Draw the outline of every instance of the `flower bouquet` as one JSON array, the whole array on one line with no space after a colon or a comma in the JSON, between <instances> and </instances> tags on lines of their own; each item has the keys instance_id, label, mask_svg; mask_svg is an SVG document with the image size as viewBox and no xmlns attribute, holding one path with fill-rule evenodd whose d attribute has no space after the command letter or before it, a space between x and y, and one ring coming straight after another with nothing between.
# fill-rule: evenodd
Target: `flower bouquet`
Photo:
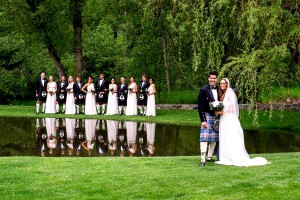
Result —
<instances>
[{"instance_id":1,"label":"flower bouquet","mask_svg":"<svg viewBox=\"0 0 300 200\"><path fill-rule=\"evenodd\" d=\"M110 87L109 90L111 92L115 91L114 90L114 87Z\"/></svg>"},{"instance_id":2,"label":"flower bouquet","mask_svg":"<svg viewBox=\"0 0 300 200\"><path fill-rule=\"evenodd\" d=\"M223 111L224 107L224 104L222 102L218 101L213 101L215 102L212 102L208 105L210 106L210 110L215 111Z\"/></svg>"}]
</instances>

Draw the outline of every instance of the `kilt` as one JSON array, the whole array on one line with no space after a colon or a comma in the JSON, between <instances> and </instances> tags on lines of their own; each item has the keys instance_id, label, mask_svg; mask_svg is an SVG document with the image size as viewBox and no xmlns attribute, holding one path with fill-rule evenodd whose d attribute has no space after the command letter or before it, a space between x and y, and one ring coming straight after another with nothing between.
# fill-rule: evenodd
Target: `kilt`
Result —
<instances>
[{"instance_id":1,"label":"kilt","mask_svg":"<svg viewBox=\"0 0 300 200\"><path fill-rule=\"evenodd\" d=\"M42 91L38 93L38 97L36 98L38 102L39 101L45 102L47 97L47 92L46 91ZM46 96L44 97L42 96L42 92L46 92Z\"/></svg>"},{"instance_id":2,"label":"kilt","mask_svg":"<svg viewBox=\"0 0 300 200\"><path fill-rule=\"evenodd\" d=\"M58 93L56 101L60 104L65 104L66 102L67 93Z\"/></svg>"},{"instance_id":3,"label":"kilt","mask_svg":"<svg viewBox=\"0 0 300 200\"><path fill-rule=\"evenodd\" d=\"M108 95L105 93L104 93L102 98L99 98L99 93L97 93L96 98L96 102L100 104L107 104L108 99Z\"/></svg>"},{"instance_id":4,"label":"kilt","mask_svg":"<svg viewBox=\"0 0 300 200\"><path fill-rule=\"evenodd\" d=\"M127 95L124 95L124 99L123 101L121 100L120 100L119 96L118 99L118 106L127 106Z\"/></svg>"},{"instance_id":5,"label":"kilt","mask_svg":"<svg viewBox=\"0 0 300 200\"><path fill-rule=\"evenodd\" d=\"M201 127L200 134L200 142L218 142L219 140L219 133L213 130L212 125L213 127L213 123L216 118L216 116L212 114L206 112L205 114L207 123L208 124L208 128L205 128Z\"/></svg>"},{"instance_id":6,"label":"kilt","mask_svg":"<svg viewBox=\"0 0 300 200\"><path fill-rule=\"evenodd\" d=\"M148 98L147 94L143 93L140 93L138 97L138 100L137 105L142 106L147 106L147 96ZM144 98L143 99L142 101L140 98L140 97L142 94Z\"/></svg>"},{"instance_id":7,"label":"kilt","mask_svg":"<svg viewBox=\"0 0 300 200\"><path fill-rule=\"evenodd\" d=\"M75 104L78 105L85 105L85 96L86 95L82 94L83 96L81 100L79 97L80 94L75 95L76 97Z\"/></svg>"}]
</instances>

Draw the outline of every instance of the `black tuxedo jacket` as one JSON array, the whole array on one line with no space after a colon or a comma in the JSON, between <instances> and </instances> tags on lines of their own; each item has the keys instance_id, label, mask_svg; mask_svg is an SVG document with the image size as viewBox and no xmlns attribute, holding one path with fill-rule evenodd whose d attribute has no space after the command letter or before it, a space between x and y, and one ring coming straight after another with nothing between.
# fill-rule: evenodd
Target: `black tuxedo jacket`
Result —
<instances>
[{"instance_id":1,"label":"black tuxedo jacket","mask_svg":"<svg viewBox=\"0 0 300 200\"><path fill-rule=\"evenodd\" d=\"M82 92L81 90L84 85L81 81L80 86L79 85L77 82L75 84L74 82L73 89L74 96L76 96L80 94L84 94L83 90Z\"/></svg>"},{"instance_id":2,"label":"black tuxedo jacket","mask_svg":"<svg viewBox=\"0 0 300 200\"><path fill-rule=\"evenodd\" d=\"M48 80L46 79L44 79L44 84L43 86L42 81L40 77L36 82L36 94L38 94L42 92L42 91L46 91L47 90L47 86Z\"/></svg>"},{"instance_id":3,"label":"black tuxedo jacket","mask_svg":"<svg viewBox=\"0 0 300 200\"><path fill-rule=\"evenodd\" d=\"M122 89L122 83L121 83L117 85L119 86L118 87L117 96L120 97L120 95L124 95L126 98L128 91L128 86L125 82Z\"/></svg>"},{"instance_id":4,"label":"black tuxedo jacket","mask_svg":"<svg viewBox=\"0 0 300 200\"><path fill-rule=\"evenodd\" d=\"M97 93L101 92L107 92L109 85L109 81L108 81L104 79L103 80L102 84L100 86L100 79L98 79L96 83L96 91ZM106 88L106 91L105 90Z\"/></svg>"},{"instance_id":5,"label":"black tuxedo jacket","mask_svg":"<svg viewBox=\"0 0 300 200\"><path fill-rule=\"evenodd\" d=\"M58 93L62 94L60 93L66 93L66 89L68 85L67 81L66 83L65 81L62 87L62 83L61 85L62 82L60 81L61 82L57 82L57 86L58 90L57 88ZM64 90L64 92L60 91L63 90Z\"/></svg>"},{"instance_id":6,"label":"black tuxedo jacket","mask_svg":"<svg viewBox=\"0 0 300 200\"><path fill-rule=\"evenodd\" d=\"M147 88L151 85L149 83L146 79L145 83L144 81L144 85L143 85L143 81L140 82L139 87L139 92L141 93L145 93Z\"/></svg>"},{"instance_id":7,"label":"black tuxedo jacket","mask_svg":"<svg viewBox=\"0 0 300 200\"><path fill-rule=\"evenodd\" d=\"M201 122L206 122L205 112L207 112L213 114L214 114L214 111L211 111L209 106L209 102L210 103L214 101L219 99L214 99L214 98L211 87L210 85L207 85L200 89L200 91L198 97L198 111ZM218 92L218 86L217 88L217 94Z\"/></svg>"}]
</instances>

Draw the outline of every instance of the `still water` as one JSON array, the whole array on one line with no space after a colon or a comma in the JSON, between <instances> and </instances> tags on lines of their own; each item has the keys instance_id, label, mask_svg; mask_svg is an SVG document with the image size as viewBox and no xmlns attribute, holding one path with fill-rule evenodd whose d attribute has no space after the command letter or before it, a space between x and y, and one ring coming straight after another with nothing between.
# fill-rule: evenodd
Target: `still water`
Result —
<instances>
[{"instance_id":1,"label":"still water","mask_svg":"<svg viewBox=\"0 0 300 200\"><path fill-rule=\"evenodd\" d=\"M80 119L32 118L0 118L0 156L44 156L48 157L59 156L73 156L75 157L98 156L168 156L199 155L199 127L195 126L187 126L149 123L143 123L128 121L98 120L90 119ZM300 150L300 133L281 130L245 130L245 143L248 153L296 152Z\"/></svg>"}]
</instances>

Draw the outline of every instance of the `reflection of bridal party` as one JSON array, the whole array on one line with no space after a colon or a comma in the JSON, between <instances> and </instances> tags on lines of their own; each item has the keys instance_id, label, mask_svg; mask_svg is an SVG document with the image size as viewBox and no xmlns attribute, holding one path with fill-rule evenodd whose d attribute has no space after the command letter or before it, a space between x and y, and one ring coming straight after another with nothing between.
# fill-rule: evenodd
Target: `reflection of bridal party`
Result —
<instances>
[{"instance_id":1,"label":"reflection of bridal party","mask_svg":"<svg viewBox=\"0 0 300 200\"><path fill-rule=\"evenodd\" d=\"M119 115L123 114L127 116L141 115L144 116L156 116L155 97L156 89L152 77L148 81L146 74L142 75L139 85L135 82L135 78L131 75L129 82L126 82L125 76L121 76L118 84L114 77L109 80L105 79L105 76L102 72L99 76L99 79L94 82L93 78L89 76L85 85L78 75L75 80L71 75L66 81L66 76L62 76L59 82L55 82L53 76L49 76L49 81L45 77L45 73L41 73L40 77L36 83L36 113L40 113L40 106L42 102L42 113L50 113L52 114L60 112L60 108L62 105L62 113L69 114L76 114L83 113L87 115Z\"/></svg>"},{"instance_id":2,"label":"reflection of bridal party","mask_svg":"<svg viewBox=\"0 0 300 200\"><path fill-rule=\"evenodd\" d=\"M43 157L48 155L53 156L74 156L72 155L81 156L93 156L97 155L102 156L121 156L119 157L128 156L152 156L155 151L155 123L141 123L126 121L125 122L109 120L81 119L83 120L67 118L60 119L52 118L44 118L42 119L36 118L36 144L41 156Z\"/></svg>"}]
</instances>

